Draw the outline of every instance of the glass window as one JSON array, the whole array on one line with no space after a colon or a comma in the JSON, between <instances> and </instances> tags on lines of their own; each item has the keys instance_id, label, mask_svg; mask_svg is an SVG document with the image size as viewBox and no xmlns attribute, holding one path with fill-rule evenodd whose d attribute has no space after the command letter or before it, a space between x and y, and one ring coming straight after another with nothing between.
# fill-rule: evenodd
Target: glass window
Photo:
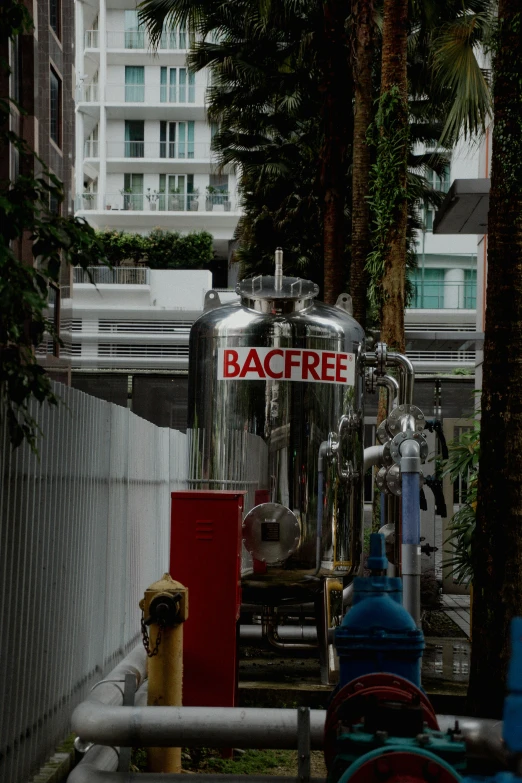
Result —
<instances>
[{"instance_id":1,"label":"glass window","mask_svg":"<svg viewBox=\"0 0 522 783\"><path fill-rule=\"evenodd\" d=\"M127 210L143 210L143 174L124 174L123 208Z\"/></svg>"},{"instance_id":2,"label":"glass window","mask_svg":"<svg viewBox=\"0 0 522 783\"><path fill-rule=\"evenodd\" d=\"M59 39L61 38L61 0L49 0L49 24L51 28Z\"/></svg>"},{"instance_id":3,"label":"glass window","mask_svg":"<svg viewBox=\"0 0 522 783\"><path fill-rule=\"evenodd\" d=\"M224 193L228 193L228 175L221 175L211 174L209 177L209 186L214 188L215 192L223 194Z\"/></svg>"},{"instance_id":4,"label":"glass window","mask_svg":"<svg viewBox=\"0 0 522 783\"><path fill-rule=\"evenodd\" d=\"M144 157L144 120L125 120L125 157L140 158Z\"/></svg>"},{"instance_id":5,"label":"glass window","mask_svg":"<svg viewBox=\"0 0 522 783\"><path fill-rule=\"evenodd\" d=\"M60 79L52 68L50 70L50 135L53 141L59 146L61 146L62 128L61 129L62 119L62 110L61 106L62 100L62 87Z\"/></svg>"},{"instance_id":6,"label":"glass window","mask_svg":"<svg viewBox=\"0 0 522 783\"><path fill-rule=\"evenodd\" d=\"M464 309L476 309L476 296L477 274L477 270L465 270L464 297Z\"/></svg>"},{"instance_id":7,"label":"glass window","mask_svg":"<svg viewBox=\"0 0 522 783\"><path fill-rule=\"evenodd\" d=\"M444 269L424 269L416 269L410 275L410 279L413 289L413 295L409 307L416 309L440 309L444 307Z\"/></svg>"},{"instance_id":8,"label":"glass window","mask_svg":"<svg viewBox=\"0 0 522 783\"><path fill-rule=\"evenodd\" d=\"M125 66L125 102L144 102L145 89L144 76L144 66Z\"/></svg>"},{"instance_id":9,"label":"glass window","mask_svg":"<svg viewBox=\"0 0 522 783\"><path fill-rule=\"evenodd\" d=\"M125 49L145 49L145 32L138 19L138 15L136 10L125 10Z\"/></svg>"}]
</instances>

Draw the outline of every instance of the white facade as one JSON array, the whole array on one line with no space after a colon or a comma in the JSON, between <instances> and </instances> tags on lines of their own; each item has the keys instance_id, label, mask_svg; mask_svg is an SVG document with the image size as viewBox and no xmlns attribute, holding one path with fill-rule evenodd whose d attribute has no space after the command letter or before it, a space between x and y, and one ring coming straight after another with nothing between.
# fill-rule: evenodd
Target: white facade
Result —
<instances>
[{"instance_id":1,"label":"white facade","mask_svg":"<svg viewBox=\"0 0 522 783\"><path fill-rule=\"evenodd\" d=\"M74 270L73 294L69 332L64 334L67 347L70 351L72 370L120 370L125 369L146 371L167 370L184 373L188 372L188 342L191 324L203 313L205 293L211 288L212 280L210 271L156 270L122 267L111 270L104 267L92 267L91 272L95 280L91 283L80 268Z\"/></svg>"},{"instance_id":2,"label":"white facade","mask_svg":"<svg viewBox=\"0 0 522 783\"><path fill-rule=\"evenodd\" d=\"M183 232L207 230L214 236L214 250L225 259L239 215L236 176L232 168L219 174L210 152L212 128L207 121L205 103L208 75L206 71L190 74L185 63L190 39L186 31L177 29L165 34L156 53L152 53L147 34L138 27L135 6L130 0L92 0L88 2L76 2L76 66L77 88L76 141L76 214L84 216L94 227L147 233L154 227Z\"/></svg>"}]
</instances>

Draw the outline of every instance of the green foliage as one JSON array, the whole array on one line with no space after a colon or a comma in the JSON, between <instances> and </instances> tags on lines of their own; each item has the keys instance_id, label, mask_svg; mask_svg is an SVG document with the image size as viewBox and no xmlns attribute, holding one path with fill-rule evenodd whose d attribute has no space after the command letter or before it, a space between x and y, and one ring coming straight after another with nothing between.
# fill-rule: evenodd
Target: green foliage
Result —
<instances>
[{"instance_id":1,"label":"green foliage","mask_svg":"<svg viewBox=\"0 0 522 783\"><path fill-rule=\"evenodd\" d=\"M473 565L471 548L476 524L476 514L478 467L480 452L480 429L478 423L469 432L465 433L448 445L449 457L443 464L443 476L448 475L452 483L461 479L465 490L465 496L463 505L453 516L449 528L450 534L444 543L451 546L444 552L449 556L445 564L451 566L451 573L459 584L473 581Z\"/></svg>"},{"instance_id":2,"label":"green foliage","mask_svg":"<svg viewBox=\"0 0 522 783\"><path fill-rule=\"evenodd\" d=\"M200 772L215 773L230 775L259 775L286 763L288 754L280 751L262 750L248 750L233 759L224 759L220 757L219 752L204 748L198 749L188 749L191 760L190 767Z\"/></svg>"},{"instance_id":3,"label":"green foliage","mask_svg":"<svg viewBox=\"0 0 522 783\"><path fill-rule=\"evenodd\" d=\"M84 220L56 215L50 208L50 202L60 203L64 200L61 182L48 170L43 162L10 127L11 102L9 98L0 100L0 147L6 155L10 144L20 154L20 167L24 173L14 181L0 181L0 416L6 421L11 444L16 447L26 440L35 453L38 427L30 411L31 400L56 405L58 401L52 390L50 378L36 360L35 351L46 335L59 342L54 325L48 316L49 287L58 285L61 263L79 265L85 268L98 262L103 256L102 248L93 231ZM1 29L11 38L31 29L32 23L22 2L10 0L0 10ZM32 265L21 261L18 255L23 242L31 241ZM9 73L8 64L2 60L0 67L4 75ZM39 166L39 175L33 176L34 166Z\"/></svg>"},{"instance_id":4,"label":"green foliage","mask_svg":"<svg viewBox=\"0 0 522 783\"><path fill-rule=\"evenodd\" d=\"M177 232L165 231L161 229L155 229L146 235L114 231L97 232L97 237L103 248L103 252L111 265L118 266L124 261L130 260L136 264L142 263L154 269L206 269L214 257L212 245L213 241L212 235L205 231L183 235Z\"/></svg>"},{"instance_id":5,"label":"green foliage","mask_svg":"<svg viewBox=\"0 0 522 783\"><path fill-rule=\"evenodd\" d=\"M366 268L369 274L369 302L374 311L379 311L383 301L381 285L385 270L385 261L390 238L390 232L395 228L400 207L407 198L407 189L401 181L401 174L404 168L408 150L409 128L398 118L406 112L397 86L395 86L380 97L374 125L370 127L368 134L368 142L377 148L377 159L371 170L370 190L368 199L374 224L372 241L373 249L368 258Z\"/></svg>"}]
</instances>

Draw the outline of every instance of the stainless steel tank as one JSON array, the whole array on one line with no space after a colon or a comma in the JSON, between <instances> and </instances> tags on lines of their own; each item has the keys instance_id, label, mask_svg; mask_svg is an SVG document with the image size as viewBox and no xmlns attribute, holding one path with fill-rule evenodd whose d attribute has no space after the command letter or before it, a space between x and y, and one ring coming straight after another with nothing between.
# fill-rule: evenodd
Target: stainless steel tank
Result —
<instances>
[{"instance_id":1,"label":"stainless steel tank","mask_svg":"<svg viewBox=\"0 0 522 783\"><path fill-rule=\"evenodd\" d=\"M359 565L363 516L363 378L360 355L365 332L345 309L349 297L341 296L335 307L314 301L319 288L308 280L274 275L244 280L236 287L241 301L208 309L193 325L190 336L189 400L188 432L191 446L191 474L194 488L247 490L247 510L254 505L255 492L265 489L265 501L246 516L243 526L244 539L253 559L266 563L266 574L255 574L255 582L276 585L304 582L319 576L349 574ZM319 487L318 459L322 443L324 458L324 492Z\"/></svg>"}]
</instances>

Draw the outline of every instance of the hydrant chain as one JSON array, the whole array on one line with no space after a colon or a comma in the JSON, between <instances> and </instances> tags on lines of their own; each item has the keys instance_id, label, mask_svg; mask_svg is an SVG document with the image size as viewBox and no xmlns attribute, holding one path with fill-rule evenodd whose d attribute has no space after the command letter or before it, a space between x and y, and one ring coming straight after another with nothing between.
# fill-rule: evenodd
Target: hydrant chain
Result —
<instances>
[{"instance_id":1,"label":"hydrant chain","mask_svg":"<svg viewBox=\"0 0 522 783\"><path fill-rule=\"evenodd\" d=\"M158 623L158 632L156 637L156 641L153 649L151 651L150 644L150 640L149 635L147 629L147 624L144 618L144 615L142 611L141 622L141 628L143 643L146 652L148 657L153 657L157 655L159 650L159 646L161 642L162 636L162 632L165 625L164 622Z\"/></svg>"}]
</instances>

